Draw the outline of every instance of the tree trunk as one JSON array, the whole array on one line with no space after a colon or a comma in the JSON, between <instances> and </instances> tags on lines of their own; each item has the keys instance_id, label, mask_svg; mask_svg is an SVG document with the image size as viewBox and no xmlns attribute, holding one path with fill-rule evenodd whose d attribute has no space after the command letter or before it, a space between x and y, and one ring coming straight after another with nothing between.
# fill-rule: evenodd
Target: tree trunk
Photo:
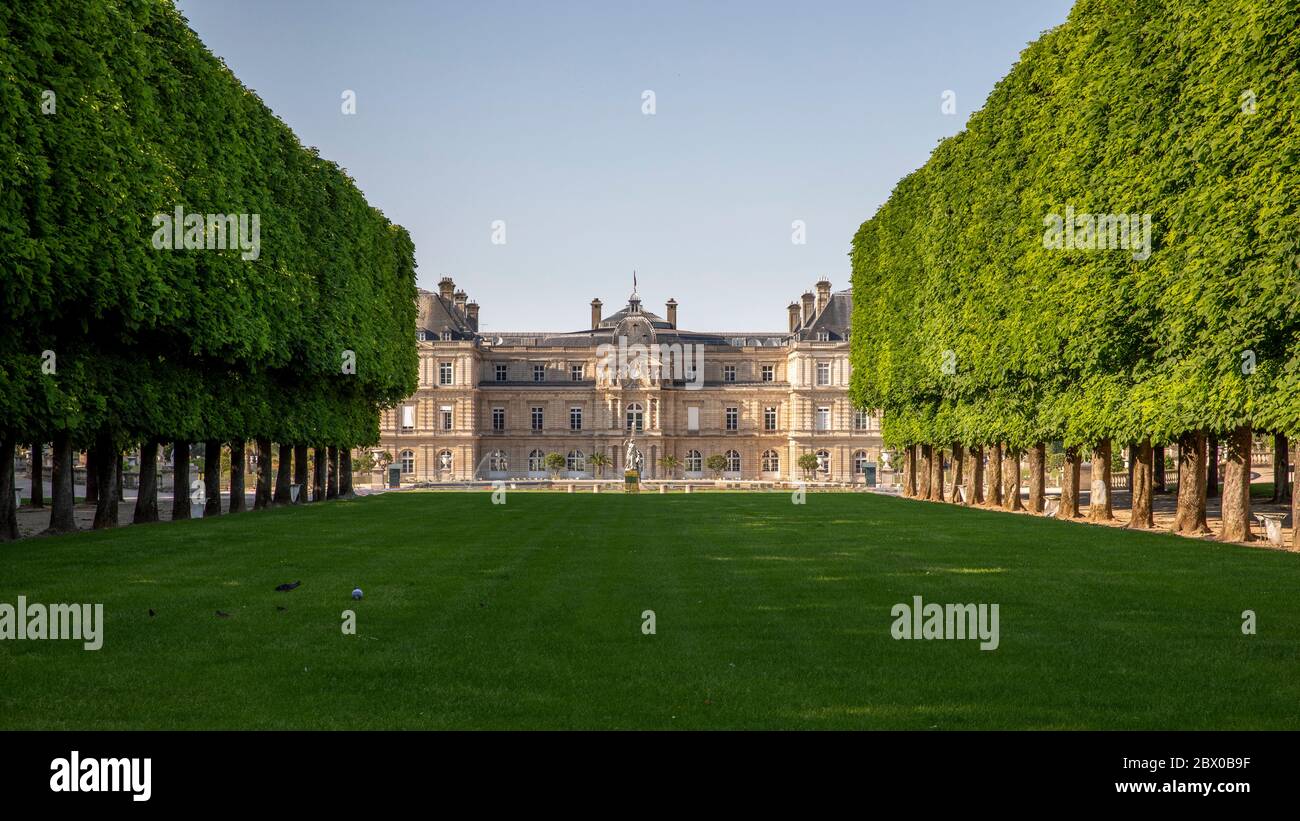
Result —
<instances>
[{"instance_id":1,"label":"tree trunk","mask_svg":"<svg viewBox=\"0 0 1300 821\"><path fill-rule=\"evenodd\" d=\"M329 446L327 450L328 460L328 467L327 490L326 499L332 499L337 498L338 494L338 450L337 446Z\"/></svg>"},{"instance_id":2,"label":"tree trunk","mask_svg":"<svg viewBox=\"0 0 1300 821\"><path fill-rule=\"evenodd\" d=\"M173 446L173 495L172 520L190 519L190 442L174 441Z\"/></svg>"},{"instance_id":3,"label":"tree trunk","mask_svg":"<svg viewBox=\"0 0 1300 821\"><path fill-rule=\"evenodd\" d=\"M17 443L16 436L6 432L0 438L0 542L15 541L19 534L17 523L17 507L15 495L16 479L13 466Z\"/></svg>"},{"instance_id":4,"label":"tree trunk","mask_svg":"<svg viewBox=\"0 0 1300 821\"><path fill-rule=\"evenodd\" d=\"M124 481L122 464L123 458L122 451L114 450L114 476L115 502L111 509L111 521L114 527L119 524L119 515L120 505L125 501L124 488Z\"/></svg>"},{"instance_id":5,"label":"tree trunk","mask_svg":"<svg viewBox=\"0 0 1300 821\"><path fill-rule=\"evenodd\" d=\"M352 458L352 452L350 447L340 448L339 493L340 497L350 498L354 496L353 485Z\"/></svg>"},{"instance_id":6,"label":"tree trunk","mask_svg":"<svg viewBox=\"0 0 1300 821\"><path fill-rule=\"evenodd\" d=\"M159 521L158 498L158 473L157 466L159 443L157 439L149 439L142 443L140 454L140 474L133 523L137 524L155 522Z\"/></svg>"},{"instance_id":7,"label":"tree trunk","mask_svg":"<svg viewBox=\"0 0 1300 821\"><path fill-rule=\"evenodd\" d=\"M1112 465L1112 441L1107 437L1098 442L1093 450L1091 467L1090 500L1088 517L1089 521L1102 522L1113 520L1112 483L1111 479Z\"/></svg>"},{"instance_id":8,"label":"tree trunk","mask_svg":"<svg viewBox=\"0 0 1300 821\"><path fill-rule=\"evenodd\" d=\"M970 489L968 499L970 505L982 505L984 501L984 461L983 446L975 445L969 449L971 468L968 472Z\"/></svg>"},{"instance_id":9,"label":"tree trunk","mask_svg":"<svg viewBox=\"0 0 1300 821\"><path fill-rule=\"evenodd\" d=\"M901 496L908 498L912 497L914 492L914 452L912 446L905 446L901 454L903 459L900 492Z\"/></svg>"},{"instance_id":10,"label":"tree trunk","mask_svg":"<svg viewBox=\"0 0 1300 821\"><path fill-rule=\"evenodd\" d=\"M246 508L245 495L245 442L241 440L229 442L230 456L230 489L229 494L230 500L228 509L230 513L244 512Z\"/></svg>"},{"instance_id":11,"label":"tree trunk","mask_svg":"<svg viewBox=\"0 0 1300 821\"><path fill-rule=\"evenodd\" d=\"M1133 475L1131 491L1131 519L1126 527L1134 529L1149 529L1154 527L1153 502L1154 460L1154 451L1148 437L1136 446L1133 461Z\"/></svg>"},{"instance_id":12,"label":"tree trunk","mask_svg":"<svg viewBox=\"0 0 1300 821\"><path fill-rule=\"evenodd\" d=\"M1028 508L1031 513L1039 514L1043 512L1045 504L1046 468L1046 456L1045 443L1037 443L1029 450L1029 491Z\"/></svg>"},{"instance_id":13,"label":"tree trunk","mask_svg":"<svg viewBox=\"0 0 1300 821\"><path fill-rule=\"evenodd\" d=\"M1174 532L1187 535L1201 535L1211 532L1207 524L1206 507L1206 441L1203 431L1195 430L1183 434L1179 441L1179 481Z\"/></svg>"},{"instance_id":14,"label":"tree trunk","mask_svg":"<svg viewBox=\"0 0 1300 821\"><path fill-rule=\"evenodd\" d=\"M1079 489L1081 465L1081 457L1077 447L1068 447L1065 452L1065 467L1063 472L1061 500L1058 518L1065 519L1079 518Z\"/></svg>"},{"instance_id":15,"label":"tree trunk","mask_svg":"<svg viewBox=\"0 0 1300 821\"><path fill-rule=\"evenodd\" d=\"M1138 451L1136 445L1131 444L1126 447L1127 453L1127 480L1127 484L1131 499L1134 486L1134 471L1137 460L1137 455Z\"/></svg>"},{"instance_id":16,"label":"tree trunk","mask_svg":"<svg viewBox=\"0 0 1300 821\"><path fill-rule=\"evenodd\" d=\"M85 488L84 503L90 505L98 505L99 469L98 448L93 444L86 449Z\"/></svg>"},{"instance_id":17,"label":"tree trunk","mask_svg":"<svg viewBox=\"0 0 1300 821\"><path fill-rule=\"evenodd\" d=\"M277 505L291 504L290 490L293 449L290 444L280 443L278 447L279 464L277 472L273 502Z\"/></svg>"},{"instance_id":18,"label":"tree trunk","mask_svg":"<svg viewBox=\"0 0 1300 821\"><path fill-rule=\"evenodd\" d=\"M931 466L930 491L929 500L943 502L944 500L944 452L942 447L934 446L931 453Z\"/></svg>"},{"instance_id":19,"label":"tree trunk","mask_svg":"<svg viewBox=\"0 0 1300 821\"><path fill-rule=\"evenodd\" d=\"M1211 432L1207 434L1206 453L1206 498L1215 498L1219 496L1219 443L1217 435Z\"/></svg>"},{"instance_id":20,"label":"tree trunk","mask_svg":"<svg viewBox=\"0 0 1300 821\"><path fill-rule=\"evenodd\" d=\"M326 497L326 476L328 459L325 446L318 445L314 449L314 478L313 501L323 501Z\"/></svg>"},{"instance_id":21,"label":"tree trunk","mask_svg":"<svg viewBox=\"0 0 1300 821\"><path fill-rule=\"evenodd\" d=\"M1153 458L1153 472L1154 492L1160 494L1167 493L1167 480L1165 464L1165 448L1161 446L1154 447Z\"/></svg>"},{"instance_id":22,"label":"tree trunk","mask_svg":"<svg viewBox=\"0 0 1300 821\"><path fill-rule=\"evenodd\" d=\"M965 465L966 455L964 446L960 443L953 442L952 449L953 480L950 501L955 504L963 504L958 489L964 484L965 476Z\"/></svg>"},{"instance_id":23,"label":"tree trunk","mask_svg":"<svg viewBox=\"0 0 1300 821\"><path fill-rule=\"evenodd\" d=\"M1288 456L1289 446L1287 437L1280 433L1274 433L1274 442L1273 474L1274 486L1271 501L1275 503L1288 501L1291 495L1288 486Z\"/></svg>"},{"instance_id":24,"label":"tree trunk","mask_svg":"<svg viewBox=\"0 0 1300 821\"><path fill-rule=\"evenodd\" d=\"M1003 484L1002 488L1003 506L1006 511L1020 511L1024 509L1020 494L1021 476L1020 452L1008 445L1005 449L1002 465Z\"/></svg>"},{"instance_id":25,"label":"tree trunk","mask_svg":"<svg viewBox=\"0 0 1300 821\"><path fill-rule=\"evenodd\" d=\"M266 509L271 502L272 494L272 485L271 472L273 459L270 439L266 437L260 437L255 440L258 458L254 510Z\"/></svg>"},{"instance_id":26,"label":"tree trunk","mask_svg":"<svg viewBox=\"0 0 1300 821\"><path fill-rule=\"evenodd\" d=\"M990 448L988 458L988 468L987 491L985 500L990 507L1002 507L1002 469L1003 451L1001 442L993 444Z\"/></svg>"},{"instance_id":27,"label":"tree trunk","mask_svg":"<svg viewBox=\"0 0 1300 821\"><path fill-rule=\"evenodd\" d=\"M1221 540L1228 542L1248 542L1251 538L1250 486L1252 434L1250 425L1243 425L1232 431L1225 442L1225 464L1222 505L1222 527Z\"/></svg>"},{"instance_id":28,"label":"tree trunk","mask_svg":"<svg viewBox=\"0 0 1300 821\"><path fill-rule=\"evenodd\" d=\"M205 442L204 470L206 503L204 510L204 517L220 516L222 512L221 493L221 440L210 439Z\"/></svg>"},{"instance_id":29,"label":"tree trunk","mask_svg":"<svg viewBox=\"0 0 1300 821\"><path fill-rule=\"evenodd\" d=\"M115 496L115 475L113 463L114 444L111 434L102 430L97 436L94 447L96 483L99 490L96 502L92 529L103 529L113 526L111 509L115 508L117 504Z\"/></svg>"},{"instance_id":30,"label":"tree trunk","mask_svg":"<svg viewBox=\"0 0 1300 821\"><path fill-rule=\"evenodd\" d=\"M30 472L31 476L30 503L33 508L40 508L44 506L43 471L43 443L39 442L32 445L33 458Z\"/></svg>"},{"instance_id":31,"label":"tree trunk","mask_svg":"<svg viewBox=\"0 0 1300 821\"><path fill-rule=\"evenodd\" d=\"M1300 487L1293 489L1292 498L1292 549L1296 550L1300 550ZM1297 470L1300 471L1300 443L1295 446L1295 452L1292 459L1292 464L1297 466ZM1296 477L1300 480L1300 474Z\"/></svg>"},{"instance_id":32,"label":"tree trunk","mask_svg":"<svg viewBox=\"0 0 1300 821\"><path fill-rule=\"evenodd\" d=\"M309 483L308 478L308 446L300 443L294 446L294 483L299 486L299 492L297 504L305 504L308 500Z\"/></svg>"},{"instance_id":33,"label":"tree trunk","mask_svg":"<svg viewBox=\"0 0 1300 821\"><path fill-rule=\"evenodd\" d=\"M917 497L924 500L931 497L930 489L932 476L932 471L931 467L933 451L932 445L922 443L919 447L920 453L917 469Z\"/></svg>"},{"instance_id":34,"label":"tree trunk","mask_svg":"<svg viewBox=\"0 0 1300 821\"><path fill-rule=\"evenodd\" d=\"M54 435L52 445L52 484L50 524L46 532L52 534L74 532L78 529L75 520L75 499L73 453L70 435L64 431Z\"/></svg>"}]
</instances>

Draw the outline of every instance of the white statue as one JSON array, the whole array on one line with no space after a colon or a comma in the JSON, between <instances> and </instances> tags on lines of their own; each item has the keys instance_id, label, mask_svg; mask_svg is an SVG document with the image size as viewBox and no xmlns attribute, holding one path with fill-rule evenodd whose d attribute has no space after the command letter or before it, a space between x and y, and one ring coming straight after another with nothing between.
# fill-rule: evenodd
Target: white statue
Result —
<instances>
[{"instance_id":1,"label":"white statue","mask_svg":"<svg viewBox=\"0 0 1300 821\"><path fill-rule=\"evenodd\" d=\"M629 437L627 444L624 463L627 470L635 469L639 475L642 471L644 462L643 457L640 451L636 446L634 437Z\"/></svg>"}]
</instances>

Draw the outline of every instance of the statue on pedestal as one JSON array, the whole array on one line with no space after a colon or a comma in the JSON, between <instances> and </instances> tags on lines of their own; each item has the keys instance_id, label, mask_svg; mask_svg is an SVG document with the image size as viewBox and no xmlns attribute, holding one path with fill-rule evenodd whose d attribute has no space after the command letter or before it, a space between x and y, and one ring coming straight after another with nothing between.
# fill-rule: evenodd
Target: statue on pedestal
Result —
<instances>
[{"instance_id":1,"label":"statue on pedestal","mask_svg":"<svg viewBox=\"0 0 1300 821\"><path fill-rule=\"evenodd\" d=\"M644 461L641 451L636 446L634 435L629 437L626 447L624 463L625 470L635 470L639 476L643 471Z\"/></svg>"}]
</instances>

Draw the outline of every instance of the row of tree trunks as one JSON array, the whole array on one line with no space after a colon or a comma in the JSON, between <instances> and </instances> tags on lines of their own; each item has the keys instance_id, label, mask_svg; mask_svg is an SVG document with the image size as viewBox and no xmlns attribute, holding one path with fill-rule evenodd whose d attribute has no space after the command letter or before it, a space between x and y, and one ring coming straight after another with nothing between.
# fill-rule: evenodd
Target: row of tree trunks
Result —
<instances>
[{"instance_id":1,"label":"row of tree trunks","mask_svg":"<svg viewBox=\"0 0 1300 821\"><path fill-rule=\"evenodd\" d=\"M1028 510L1032 513L1041 514L1045 509L1046 463L1046 443L1038 443L1029 450L1029 491Z\"/></svg>"},{"instance_id":2,"label":"row of tree trunks","mask_svg":"<svg viewBox=\"0 0 1300 821\"><path fill-rule=\"evenodd\" d=\"M17 514L17 506L15 496L16 480L13 465L17 444L15 436L5 433L0 436L0 543L18 539Z\"/></svg>"},{"instance_id":3,"label":"row of tree trunks","mask_svg":"<svg viewBox=\"0 0 1300 821\"><path fill-rule=\"evenodd\" d=\"M1178 492L1174 531L1186 535L1202 535L1211 532L1207 522L1206 503L1207 473L1206 458L1206 438L1203 431L1195 430L1183 434L1179 440L1179 473Z\"/></svg>"},{"instance_id":4,"label":"row of tree trunks","mask_svg":"<svg viewBox=\"0 0 1300 821\"><path fill-rule=\"evenodd\" d=\"M1111 479L1112 463L1112 442L1108 439L1103 439L1094 446L1091 466L1089 507L1088 520L1095 522L1104 522L1113 520L1112 483Z\"/></svg>"},{"instance_id":5,"label":"row of tree trunks","mask_svg":"<svg viewBox=\"0 0 1300 821\"><path fill-rule=\"evenodd\" d=\"M1231 432L1225 440L1225 462L1223 482L1222 513L1222 529L1221 538L1225 541L1247 541L1251 538L1250 508L1251 426L1243 425Z\"/></svg>"}]
</instances>

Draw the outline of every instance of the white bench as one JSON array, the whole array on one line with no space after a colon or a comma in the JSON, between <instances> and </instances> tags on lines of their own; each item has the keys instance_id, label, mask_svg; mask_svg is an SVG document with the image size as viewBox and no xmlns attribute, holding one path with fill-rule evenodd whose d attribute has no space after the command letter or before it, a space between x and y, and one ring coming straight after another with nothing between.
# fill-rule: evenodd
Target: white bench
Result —
<instances>
[{"instance_id":1,"label":"white bench","mask_svg":"<svg viewBox=\"0 0 1300 821\"><path fill-rule=\"evenodd\" d=\"M1265 529L1266 538L1272 544L1279 547L1283 547L1283 528L1282 524L1287 514L1283 513L1254 513L1255 517Z\"/></svg>"}]
</instances>

